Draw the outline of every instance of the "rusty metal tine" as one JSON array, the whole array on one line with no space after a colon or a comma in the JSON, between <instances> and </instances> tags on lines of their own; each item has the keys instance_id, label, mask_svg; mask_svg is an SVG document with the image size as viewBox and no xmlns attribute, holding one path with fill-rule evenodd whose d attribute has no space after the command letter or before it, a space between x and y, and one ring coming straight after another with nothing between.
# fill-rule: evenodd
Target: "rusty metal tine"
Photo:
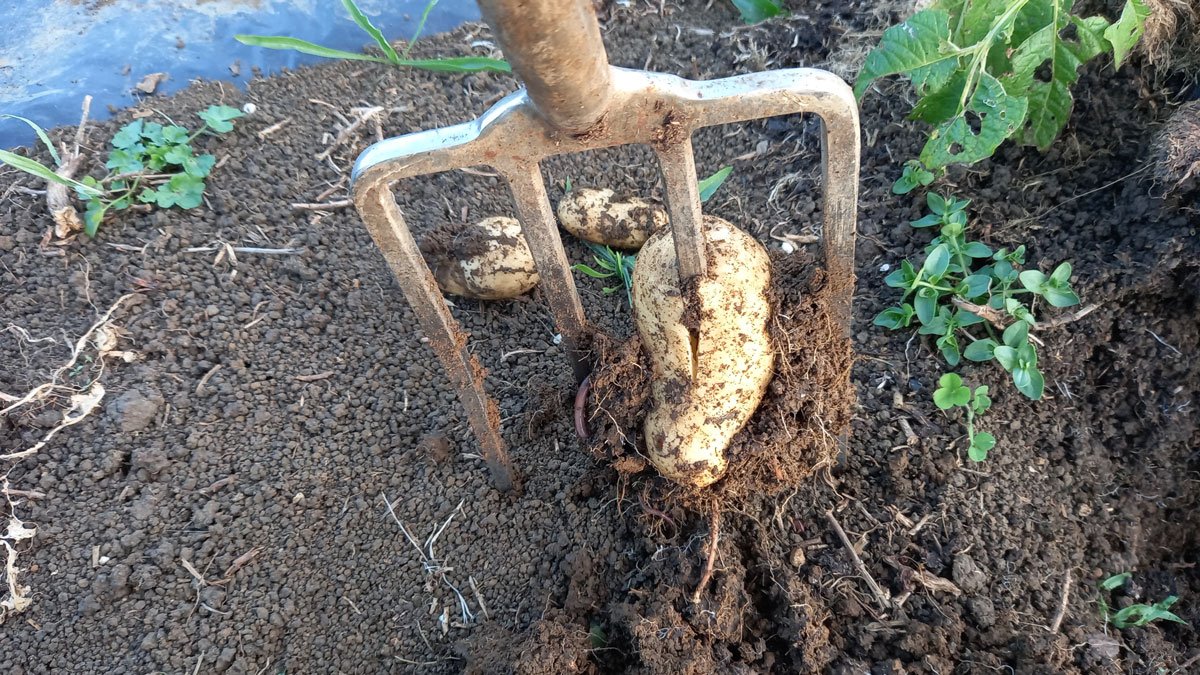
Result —
<instances>
[{"instance_id":1,"label":"rusty metal tine","mask_svg":"<svg viewBox=\"0 0 1200 675\"><path fill-rule=\"evenodd\" d=\"M678 275L681 283L689 279L704 276L706 268L706 257L701 227L702 213L693 148L691 139L688 135L681 141L655 148L664 184L664 195L678 261Z\"/></svg>"},{"instance_id":2,"label":"rusty metal tine","mask_svg":"<svg viewBox=\"0 0 1200 675\"><path fill-rule=\"evenodd\" d=\"M829 279L844 280L846 286L835 298L833 310L835 320L841 323L847 336L851 333L852 306L855 270L854 262L859 182L860 144L858 109L855 101L851 97L841 106L829 106L820 115L822 126L822 197L823 218L822 239L823 262ZM842 96L850 97L849 91Z\"/></svg>"},{"instance_id":3,"label":"rusty metal tine","mask_svg":"<svg viewBox=\"0 0 1200 675\"><path fill-rule=\"evenodd\" d=\"M357 191L355 196L356 206L371 236L380 249L414 312L466 410L469 424L482 449L482 453L497 488L504 492L514 487L513 472L506 447L500 435L500 415L495 402L487 396L483 387L484 370L468 348L467 340L447 308L443 297L406 224L389 185L385 183L378 183L369 189Z\"/></svg>"},{"instance_id":4,"label":"rusty metal tine","mask_svg":"<svg viewBox=\"0 0 1200 675\"><path fill-rule=\"evenodd\" d=\"M586 320L569 263L559 235L557 221L551 207L539 164L535 163L519 163L498 167L508 181L522 229L540 277L540 284L549 304L572 366L577 383L582 381L588 374L590 365L580 352L580 348Z\"/></svg>"}]
</instances>

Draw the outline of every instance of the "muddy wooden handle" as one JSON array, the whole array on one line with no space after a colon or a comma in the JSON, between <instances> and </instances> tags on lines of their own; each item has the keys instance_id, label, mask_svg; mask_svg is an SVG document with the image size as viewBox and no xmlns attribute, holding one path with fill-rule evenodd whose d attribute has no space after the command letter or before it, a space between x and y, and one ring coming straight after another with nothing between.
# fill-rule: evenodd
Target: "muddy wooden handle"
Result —
<instances>
[{"instance_id":1,"label":"muddy wooden handle","mask_svg":"<svg viewBox=\"0 0 1200 675\"><path fill-rule=\"evenodd\" d=\"M591 0L479 0L480 9L515 72L523 80L529 96L542 116L554 126L566 131L581 132L590 128L604 113L611 89L609 64Z\"/></svg>"}]
</instances>

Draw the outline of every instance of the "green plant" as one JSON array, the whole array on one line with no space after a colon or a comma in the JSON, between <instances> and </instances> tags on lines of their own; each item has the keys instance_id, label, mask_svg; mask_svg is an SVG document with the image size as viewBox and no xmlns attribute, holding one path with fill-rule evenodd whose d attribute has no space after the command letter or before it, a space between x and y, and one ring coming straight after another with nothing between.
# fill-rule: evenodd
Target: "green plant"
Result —
<instances>
[{"instance_id":1,"label":"green plant","mask_svg":"<svg viewBox=\"0 0 1200 675\"><path fill-rule=\"evenodd\" d=\"M606 287L601 290L606 295L616 292L623 286L626 291L629 304L633 305L631 292L632 284L632 274L636 260L635 255L623 253L610 247L584 242L593 252L593 259L598 269L592 267L582 263L573 265L572 269L580 272L592 278L601 279L620 278L621 286Z\"/></svg>"},{"instance_id":2,"label":"green plant","mask_svg":"<svg viewBox=\"0 0 1200 675\"><path fill-rule=\"evenodd\" d=\"M408 59L409 51L423 29L430 12L438 0L431 0L426 6L413 37L401 55L391 45L352 0L342 0L343 5L357 25L373 39L383 53L383 57L359 52L352 52L325 47L301 39L283 36L270 36L239 34L234 36L237 41L247 45L272 49L291 50L306 54L329 58L368 61L439 72L465 73L486 71L499 72L512 72L507 61L483 57L456 57L433 59Z\"/></svg>"},{"instance_id":3,"label":"green plant","mask_svg":"<svg viewBox=\"0 0 1200 675\"><path fill-rule=\"evenodd\" d=\"M906 194L919 187L925 187L931 184L935 178L934 173L928 170L917 160L910 160L905 163L901 177L892 185L892 193L900 195Z\"/></svg>"},{"instance_id":4,"label":"green plant","mask_svg":"<svg viewBox=\"0 0 1200 675\"><path fill-rule=\"evenodd\" d=\"M1071 88L1077 80L1079 67L1100 54L1110 53L1117 69L1141 36L1149 11L1144 0L1126 0L1120 19L1112 23L1102 16L1080 17L1071 13L1071 0L935 0L930 8L918 12L906 21L885 31L879 44L869 54L854 86L859 99L876 79L895 74L908 75L919 98L910 116L934 126L918 158L923 170L933 173L952 163L973 163L989 157L1006 138L1047 149L1068 121L1073 103Z\"/></svg>"},{"instance_id":5,"label":"green plant","mask_svg":"<svg viewBox=\"0 0 1200 675\"><path fill-rule=\"evenodd\" d=\"M699 195L701 203L706 203L715 193L732 173L733 169L731 166L725 166L713 174L705 178L698 181Z\"/></svg>"},{"instance_id":6,"label":"green plant","mask_svg":"<svg viewBox=\"0 0 1200 675\"><path fill-rule=\"evenodd\" d=\"M81 180L86 186L99 190L100 194L78 191L87 204L84 220L86 234L93 236L109 210L125 210L135 202L157 205L160 209L174 207L188 209L200 206L206 186L205 180L217 162L212 154L197 155L191 145L192 140L205 133L220 134L233 130L232 120L244 116L242 112L229 106L214 105L196 114L205 122L195 133L177 124L164 125L139 119L124 126L114 135L106 164L110 174L99 180L89 176Z\"/></svg>"},{"instance_id":7,"label":"green plant","mask_svg":"<svg viewBox=\"0 0 1200 675\"><path fill-rule=\"evenodd\" d=\"M89 195L99 194L98 190L73 179L61 176L52 169L30 158L22 156L7 150L0 150L0 163L3 163L47 181L61 184ZM63 160L44 129L29 119L15 115L5 114L0 117L19 120L31 127L48 150L56 166L62 167Z\"/></svg>"},{"instance_id":8,"label":"green plant","mask_svg":"<svg viewBox=\"0 0 1200 675\"><path fill-rule=\"evenodd\" d=\"M933 393L933 400L938 408L944 411L957 407L963 408L966 413L966 425L968 440L968 455L971 460L981 462L987 458L987 454L996 444L995 436L987 432L977 432L974 425L976 417L985 413L991 407L991 400L988 395L989 387L983 384L972 391L963 382L960 376L954 373L948 373L941 376L938 389Z\"/></svg>"},{"instance_id":9,"label":"green plant","mask_svg":"<svg viewBox=\"0 0 1200 675\"><path fill-rule=\"evenodd\" d=\"M950 366L957 366L963 358L981 363L994 359L1011 375L1016 388L1033 401L1042 398L1045 380L1037 365L1036 339L1028 331L1038 326L1030 304L1021 301L1020 296L1038 296L1054 308L1078 304L1079 298L1070 287L1071 263L1063 262L1049 275L1036 270L1020 270L1025 261L1025 247L994 251L982 242L966 240L968 201L931 193L926 196L930 214L910 224L915 228L939 227L939 232L926 249L926 257L918 267L906 260L884 280L887 285L904 291L900 304L880 312L873 324L893 329L908 328L915 321L920 324L919 334L936 336L935 345Z\"/></svg>"},{"instance_id":10,"label":"green plant","mask_svg":"<svg viewBox=\"0 0 1200 675\"><path fill-rule=\"evenodd\" d=\"M194 139L204 133L221 134L233 129L232 120L242 116L242 112L229 106L214 105L197 114L205 123L195 133L176 124L164 125L139 119L124 126L113 136L106 166L110 173L99 179L87 175L79 181L58 175L51 169L33 160L0 150L0 160L35 176L71 187L87 205L84 216L85 233L94 236L107 212L127 209L136 202L167 208L174 206L185 209L200 206L206 185L205 180L215 165L215 157L210 154L196 155L191 145ZM57 164L63 164L45 133L31 121L17 117L32 126L49 149Z\"/></svg>"},{"instance_id":11,"label":"green plant","mask_svg":"<svg viewBox=\"0 0 1200 675\"><path fill-rule=\"evenodd\" d=\"M1101 593L1098 599L1102 616L1117 628L1143 627L1156 620L1166 620L1188 625L1183 619L1169 610L1178 600L1177 596L1171 595L1160 601L1150 605L1142 603L1133 604L1114 612L1103 595L1124 586L1132 575L1127 572L1110 576L1101 582L1100 587Z\"/></svg>"},{"instance_id":12,"label":"green plant","mask_svg":"<svg viewBox=\"0 0 1200 675\"><path fill-rule=\"evenodd\" d=\"M784 11L781 5L774 0L731 0L732 4L737 8L743 21L747 24L754 24L779 15Z\"/></svg>"}]
</instances>

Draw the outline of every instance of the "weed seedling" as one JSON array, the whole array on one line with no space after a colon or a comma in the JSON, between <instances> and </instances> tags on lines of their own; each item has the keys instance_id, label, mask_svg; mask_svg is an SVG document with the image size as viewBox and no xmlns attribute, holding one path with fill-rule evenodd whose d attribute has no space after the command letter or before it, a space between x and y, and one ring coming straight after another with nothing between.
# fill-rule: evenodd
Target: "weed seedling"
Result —
<instances>
[{"instance_id":1,"label":"weed seedling","mask_svg":"<svg viewBox=\"0 0 1200 675\"><path fill-rule=\"evenodd\" d=\"M935 336L936 347L950 366L957 366L963 358L978 362L995 361L1012 376L1015 387L1030 399L1037 400L1043 396L1044 378L1038 367L1038 353L1029 329L1038 327L1032 307L1021 298L1039 297L1054 308L1079 304L1079 298L1069 286L1072 266L1064 261L1049 276L1037 270L1020 270L1025 261L1025 248L993 250L982 242L966 240L968 201L929 193L926 200L932 213L910 224L917 228L939 227L939 233L926 249L926 257L919 267L906 260L884 280L890 286L904 291L900 305L886 309L874 319L874 324L892 329L908 328L915 322L919 324L918 334Z\"/></svg>"},{"instance_id":2,"label":"weed seedling","mask_svg":"<svg viewBox=\"0 0 1200 675\"><path fill-rule=\"evenodd\" d=\"M961 377L954 373L948 373L941 376L938 389L933 393L933 399L938 408L945 411L960 407L966 410L966 426L969 446L968 455L971 460L982 463L987 457L988 452L996 445L996 438L988 432L977 432L974 425L976 417L985 413L991 407L991 400L988 394L989 387L985 385L977 387L973 392L963 384Z\"/></svg>"},{"instance_id":3,"label":"weed seedling","mask_svg":"<svg viewBox=\"0 0 1200 675\"><path fill-rule=\"evenodd\" d=\"M107 212L127 209L136 202L155 205L161 208L176 207L186 209L198 207L202 202L206 179L217 162L212 154L196 155L190 143L203 134L221 134L233 130L233 120L243 116L242 112L229 106L213 105L197 114L205 124L195 132L175 124L165 125L140 119L123 126L111 139L111 148L105 166L110 172L100 180L88 175L78 181L60 176L51 169L33 160L0 150L0 161L43 179L70 186L87 205L83 220L86 234L94 237ZM56 163L62 164L44 131L33 122L19 118L31 126L50 150Z\"/></svg>"},{"instance_id":4,"label":"weed seedling","mask_svg":"<svg viewBox=\"0 0 1200 675\"><path fill-rule=\"evenodd\" d=\"M433 59L414 59L408 58L412 46L420 34L431 11L437 0L432 0L426 5L415 33L402 53L397 53L381 32L358 7L353 0L342 0L342 4L355 22L375 42L384 56L333 49L293 37L239 34L234 36L237 41L247 45L272 49L291 50L306 54L336 59L368 61L439 72L466 73L487 71L508 73L512 70L506 61L483 57L456 57Z\"/></svg>"},{"instance_id":5,"label":"weed seedling","mask_svg":"<svg viewBox=\"0 0 1200 675\"><path fill-rule=\"evenodd\" d=\"M779 15L784 11L780 4L774 0L731 0L731 2L739 12L744 23L749 24L754 24Z\"/></svg>"},{"instance_id":6,"label":"weed seedling","mask_svg":"<svg viewBox=\"0 0 1200 675\"><path fill-rule=\"evenodd\" d=\"M635 263L635 255L623 253L608 246L602 246L585 242L588 247L593 251L593 259L598 269L581 263L571 266L575 270L595 279L605 279L618 278L621 282L621 286L604 287L601 291L606 295L612 294L624 287L630 307L632 307L632 275Z\"/></svg>"},{"instance_id":7,"label":"weed seedling","mask_svg":"<svg viewBox=\"0 0 1200 675\"><path fill-rule=\"evenodd\" d=\"M1156 620L1165 620L1188 625L1188 623L1169 610L1178 600L1178 596L1170 595L1161 601L1148 605L1144 603L1134 604L1114 612L1105 599L1105 594L1123 586L1131 578L1131 574L1127 572L1110 576L1101 582L1098 600L1103 618L1119 629L1134 627L1143 627Z\"/></svg>"},{"instance_id":8,"label":"weed seedling","mask_svg":"<svg viewBox=\"0 0 1200 675\"><path fill-rule=\"evenodd\" d=\"M860 98L875 79L899 73L910 78L918 98L910 117L933 125L919 158L920 170L932 174L952 163L970 164L987 158L1008 138L1046 150L1066 125L1073 105L1072 89L1082 65L1101 54L1112 54L1114 68L1118 68L1141 36L1149 10L1144 0L1127 0L1116 23L1100 16L1082 17L1071 14L1071 3L1063 0L934 0L931 6L916 13L906 21L885 31L877 47L869 54L855 84L855 93ZM907 170L894 189L899 194L911 190L915 178Z\"/></svg>"}]
</instances>

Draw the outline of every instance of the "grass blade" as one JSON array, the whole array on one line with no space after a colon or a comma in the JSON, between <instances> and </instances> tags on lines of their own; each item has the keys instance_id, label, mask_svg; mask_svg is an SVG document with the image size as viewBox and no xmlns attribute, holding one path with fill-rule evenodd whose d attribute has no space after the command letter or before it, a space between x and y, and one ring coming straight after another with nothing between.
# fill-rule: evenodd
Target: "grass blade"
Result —
<instances>
[{"instance_id":1,"label":"grass blade","mask_svg":"<svg viewBox=\"0 0 1200 675\"><path fill-rule=\"evenodd\" d=\"M459 73L492 72L511 73L511 67L506 61L485 57L450 57L437 59L400 59L395 65L410 67L437 72Z\"/></svg>"},{"instance_id":2,"label":"grass blade","mask_svg":"<svg viewBox=\"0 0 1200 675\"><path fill-rule=\"evenodd\" d=\"M699 196L701 203L707 202L725 181L732 172L733 168L730 166L726 166L710 176L699 181Z\"/></svg>"},{"instance_id":3,"label":"grass blade","mask_svg":"<svg viewBox=\"0 0 1200 675\"><path fill-rule=\"evenodd\" d=\"M402 58L407 59L412 48L423 31L424 27L433 8L437 5L439 0L429 0L424 9L413 35L405 47Z\"/></svg>"},{"instance_id":4,"label":"grass blade","mask_svg":"<svg viewBox=\"0 0 1200 675\"><path fill-rule=\"evenodd\" d=\"M60 156L44 129L31 120L17 115L9 114L2 114L0 118L7 118L19 120L31 127L49 151L57 166L62 166L62 161Z\"/></svg>"},{"instance_id":5,"label":"grass blade","mask_svg":"<svg viewBox=\"0 0 1200 675\"><path fill-rule=\"evenodd\" d=\"M372 38L385 54L389 62L393 63L397 63L400 59L394 49L384 37L379 29L374 26L369 19L358 7L353 0L342 0L343 5L357 25Z\"/></svg>"},{"instance_id":6,"label":"grass blade","mask_svg":"<svg viewBox=\"0 0 1200 675\"><path fill-rule=\"evenodd\" d=\"M36 161L5 150L0 150L0 163L6 164L47 181L62 184L80 191L91 196L97 196L101 194L100 190L71 179L60 176L52 170Z\"/></svg>"},{"instance_id":7,"label":"grass blade","mask_svg":"<svg viewBox=\"0 0 1200 675\"><path fill-rule=\"evenodd\" d=\"M351 52L329 48L296 38L280 36L266 36L239 34L234 36L238 42L251 46L282 50L293 50L301 53L328 58L368 61L380 63L392 63L385 58L378 57L367 54Z\"/></svg>"}]
</instances>

